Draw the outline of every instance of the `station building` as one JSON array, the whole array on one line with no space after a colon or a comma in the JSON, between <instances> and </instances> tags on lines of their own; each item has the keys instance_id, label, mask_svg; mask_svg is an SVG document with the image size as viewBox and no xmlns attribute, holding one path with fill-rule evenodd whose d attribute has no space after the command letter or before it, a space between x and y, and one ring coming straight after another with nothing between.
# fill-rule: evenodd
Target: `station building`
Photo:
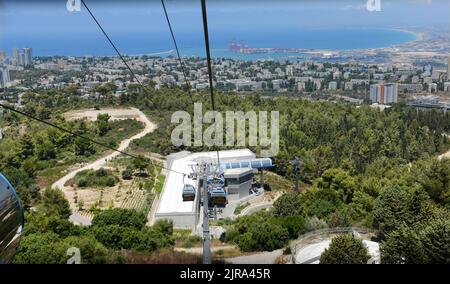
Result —
<instances>
[{"instance_id":1,"label":"station building","mask_svg":"<svg viewBox=\"0 0 450 284\"><path fill-rule=\"evenodd\" d=\"M199 181L186 176L193 172L191 166L202 161L209 161L217 164L217 151L192 153L187 151L182 152L174 153L166 157L166 167L171 170L167 172L166 178L157 208L154 220L163 219L168 219L172 220L175 228L183 228L195 230L200 220L200 206ZM264 168L268 168L272 166L272 161L268 158L262 158L258 159L254 153L248 149L219 151L220 165L220 170L223 174L225 179L225 186L230 200L243 198L251 194L255 171L257 170L261 173ZM182 195L184 186L188 184L194 186L197 191L194 201L183 201Z\"/></svg>"}]
</instances>

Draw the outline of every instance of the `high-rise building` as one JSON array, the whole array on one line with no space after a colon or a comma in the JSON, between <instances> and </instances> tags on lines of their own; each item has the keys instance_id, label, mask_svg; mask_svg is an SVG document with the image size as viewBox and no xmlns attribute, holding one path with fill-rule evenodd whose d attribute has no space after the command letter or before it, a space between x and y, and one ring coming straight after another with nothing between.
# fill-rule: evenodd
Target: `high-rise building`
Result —
<instances>
[{"instance_id":1,"label":"high-rise building","mask_svg":"<svg viewBox=\"0 0 450 284\"><path fill-rule=\"evenodd\" d=\"M444 91L446 92L450 92L450 82L445 82L444 85Z\"/></svg>"},{"instance_id":2,"label":"high-rise building","mask_svg":"<svg viewBox=\"0 0 450 284\"><path fill-rule=\"evenodd\" d=\"M4 51L0 51L0 61L6 61L7 57L5 52Z\"/></svg>"},{"instance_id":3,"label":"high-rise building","mask_svg":"<svg viewBox=\"0 0 450 284\"><path fill-rule=\"evenodd\" d=\"M397 103L398 101L398 84L392 83L388 84L387 83L384 87L385 101L384 103L386 104L393 103Z\"/></svg>"},{"instance_id":4,"label":"high-rise building","mask_svg":"<svg viewBox=\"0 0 450 284\"><path fill-rule=\"evenodd\" d=\"M57 63L58 68L63 70L66 66L67 65L67 61L63 59L59 59Z\"/></svg>"},{"instance_id":5,"label":"high-rise building","mask_svg":"<svg viewBox=\"0 0 450 284\"><path fill-rule=\"evenodd\" d=\"M19 49L17 48L13 48L12 65L18 66L19 64L20 66L20 56Z\"/></svg>"},{"instance_id":6,"label":"high-rise building","mask_svg":"<svg viewBox=\"0 0 450 284\"><path fill-rule=\"evenodd\" d=\"M337 86L338 86L336 81L331 81L330 83L329 81L328 88L330 90L337 90Z\"/></svg>"},{"instance_id":7,"label":"high-rise building","mask_svg":"<svg viewBox=\"0 0 450 284\"><path fill-rule=\"evenodd\" d=\"M370 98L373 102L377 102L381 104L387 104L394 103L398 102L398 84L395 83L391 83L385 84L382 82L378 83L380 84L372 84L370 87Z\"/></svg>"},{"instance_id":8,"label":"high-rise building","mask_svg":"<svg viewBox=\"0 0 450 284\"><path fill-rule=\"evenodd\" d=\"M449 80L450 82L450 55L448 58L447 73L447 80Z\"/></svg>"},{"instance_id":9,"label":"high-rise building","mask_svg":"<svg viewBox=\"0 0 450 284\"><path fill-rule=\"evenodd\" d=\"M373 102L378 102L382 100L381 98L383 97L384 99L384 88L383 90L382 85L381 83L379 84L374 84L370 85L370 100Z\"/></svg>"},{"instance_id":10,"label":"high-rise building","mask_svg":"<svg viewBox=\"0 0 450 284\"><path fill-rule=\"evenodd\" d=\"M24 66L24 64L25 58L23 53L20 53L20 57L18 58L20 58L19 63L20 66Z\"/></svg>"},{"instance_id":11,"label":"high-rise building","mask_svg":"<svg viewBox=\"0 0 450 284\"><path fill-rule=\"evenodd\" d=\"M31 66L32 64L32 52L31 48L25 48L23 49L24 51L24 58L23 65L26 66Z\"/></svg>"},{"instance_id":12,"label":"high-rise building","mask_svg":"<svg viewBox=\"0 0 450 284\"><path fill-rule=\"evenodd\" d=\"M6 67L0 67L0 87L4 87L10 82L10 78L9 69Z\"/></svg>"}]
</instances>

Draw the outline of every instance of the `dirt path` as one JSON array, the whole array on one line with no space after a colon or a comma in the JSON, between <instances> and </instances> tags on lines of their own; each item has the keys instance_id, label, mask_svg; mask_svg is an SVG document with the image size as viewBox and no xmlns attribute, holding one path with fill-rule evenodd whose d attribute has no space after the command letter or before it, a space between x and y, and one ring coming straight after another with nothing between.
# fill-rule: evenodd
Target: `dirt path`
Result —
<instances>
[{"instance_id":1,"label":"dirt path","mask_svg":"<svg viewBox=\"0 0 450 284\"><path fill-rule=\"evenodd\" d=\"M196 254L199 255L203 254L203 247L182 248L181 248L178 247L174 248L175 251L184 252L192 254ZM223 246L211 247L211 252L217 252L221 250L229 250L236 249L237 247L233 245L225 245L227 246Z\"/></svg>"},{"instance_id":2,"label":"dirt path","mask_svg":"<svg viewBox=\"0 0 450 284\"><path fill-rule=\"evenodd\" d=\"M111 120L126 119L133 118L144 123L145 127L141 132L133 136L122 141L117 150L124 151L129 146L132 140L138 139L155 130L157 126L148 119L145 114L138 109L134 108L130 108L128 109L106 109L94 111L95 110L83 110L71 112L65 115L68 120L73 119L86 118L94 121L99 113L107 113L111 116ZM82 167L72 171L67 174L52 184L52 188L58 188L62 190L68 200L73 200L73 191L68 191L64 184L75 176L78 172L90 169L96 170L105 167L107 161L110 161L121 154L118 152L112 152ZM88 223L86 218L81 218L84 216L76 216L80 214L74 213L70 220L77 220L77 223L86 224Z\"/></svg>"},{"instance_id":3,"label":"dirt path","mask_svg":"<svg viewBox=\"0 0 450 284\"><path fill-rule=\"evenodd\" d=\"M283 255L283 249L279 249L271 252L263 252L250 255L241 256L237 257L229 258L225 259L229 262L233 264L273 264L275 263L277 258Z\"/></svg>"},{"instance_id":4,"label":"dirt path","mask_svg":"<svg viewBox=\"0 0 450 284\"><path fill-rule=\"evenodd\" d=\"M269 208L273 206L273 202L263 202L255 204L254 204L247 207L243 209L239 215L239 216L243 216L252 214L258 211Z\"/></svg>"}]
</instances>

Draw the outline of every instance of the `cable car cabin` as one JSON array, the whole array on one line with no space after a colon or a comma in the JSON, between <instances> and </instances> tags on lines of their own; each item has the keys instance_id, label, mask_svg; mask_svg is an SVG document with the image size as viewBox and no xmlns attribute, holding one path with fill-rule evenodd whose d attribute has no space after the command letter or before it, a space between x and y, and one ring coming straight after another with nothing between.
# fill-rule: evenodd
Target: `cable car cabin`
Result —
<instances>
[{"instance_id":1,"label":"cable car cabin","mask_svg":"<svg viewBox=\"0 0 450 284\"><path fill-rule=\"evenodd\" d=\"M217 177L209 176L207 180L208 184L213 185L217 185L222 187L225 186L225 179L223 175L219 176L221 177Z\"/></svg>"},{"instance_id":2,"label":"cable car cabin","mask_svg":"<svg viewBox=\"0 0 450 284\"><path fill-rule=\"evenodd\" d=\"M218 180L217 182L220 186L224 187L222 186L225 186L225 179L223 175L222 175L216 180Z\"/></svg>"},{"instance_id":3,"label":"cable car cabin","mask_svg":"<svg viewBox=\"0 0 450 284\"><path fill-rule=\"evenodd\" d=\"M10 262L14 256L19 245L20 239L22 232L24 219L23 212L19 199L14 189L7 179L0 173L0 264Z\"/></svg>"},{"instance_id":4,"label":"cable car cabin","mask_svg":"<svg viewBox=\"0 0 450 284\"><path fill-rule=\"evenodd\" d=\"M185 185L184 185L182 194L183 200L184 202L189 201L193 201L195 200L196 192L195 187L191 185L187 184Z\"/></svg>"},{"instance_id":5,"label":"cable car cabin","mask_svg":"<svg viewBox=\"0 0 450 284\"><path fill-rule=\"evenodd\" d=\"M210 194L209 201L210 204L208 204L212 207L216 206L222 208L226 206L228 202L227 198L227 194L224 188L225 187L216 187L208 194Z\"/></svg>"}]
</instances>

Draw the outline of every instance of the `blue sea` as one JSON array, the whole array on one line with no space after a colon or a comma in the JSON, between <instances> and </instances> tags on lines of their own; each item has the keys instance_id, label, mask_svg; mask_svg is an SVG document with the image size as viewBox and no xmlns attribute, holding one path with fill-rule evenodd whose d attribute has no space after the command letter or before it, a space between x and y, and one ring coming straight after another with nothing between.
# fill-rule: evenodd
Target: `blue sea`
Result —
<instances>
[{"instance_id":1,"label":"blue sea","mask_svg":"<svg viewBox=\"0 0 450 284\"><path fill-rule=\"evenodd\" d=\"M288 57L295 54L289 53L276 53L242 54L229 51L229 44L234 41L242 42L251 47L266 48L264 47L279 48L319 49L334 50L344 50L378 48L396 45L415 40L416 36L412 33L389 29L350 29L310 29L284 30L275 32L247 31L240 31L232 30L225 32L212 33L210 36L212 52L212 56L216 57L250 59ZM70 34L27 36L10 36L1 40L0 49L10 51L14 47L33 47L33 56L63 55L69 56L82 56L86 55L101 56L115 55L115 51L101 33L95 34ZM174 55L174 45L167 33L112 34L109 35L121 53L132 55L153 54L163 56L170 54ZM182 56L194 56L205 57L204 39L198 34L186 35L181 33L177 38Z\"/></svg>"},{"instance_id":2,"label":"blue sea","mask_svg":"<svg viewBox=\"0 0 450 284\"><path fill-rule=\"evenodd\" d=\"M227 48L231 42L238 41L255 48L282 48L348 50L387 47L400 44L417 39L414 34L390 28L394 26L411 25L399 16L400 12L411 13L414 24L423 21L430 22L429 18L422 19L423 8L400 5L384 6L384 13L370 13L363 9L348 9L338 3L327 1L296 2L292 1L272 1L252 2L246 6L232 1L210 1L208 19L212 56L217 57L248 59L289 57L295 55L291 53L242 54L230 52ZM0 49L11 55L13 48L32 47L34 56L60 55L65 56L114 56L115 52L88 13L83 8L81 12L69 13L66 8L65 1L38 2L5 1L0 12ZM121 53L131 55L153 54L157 53L163 56L174 53L163 53L175 49L159 1L147 1L133 2L127 5L128 1L87 1L101 24ZM167 1L168 11L182 56L194 56L205 57L205 52L200 8L197 2L174 1ZM437 6L433 12L439 14L443 7Z\"/></svg>"}]
</instances>

